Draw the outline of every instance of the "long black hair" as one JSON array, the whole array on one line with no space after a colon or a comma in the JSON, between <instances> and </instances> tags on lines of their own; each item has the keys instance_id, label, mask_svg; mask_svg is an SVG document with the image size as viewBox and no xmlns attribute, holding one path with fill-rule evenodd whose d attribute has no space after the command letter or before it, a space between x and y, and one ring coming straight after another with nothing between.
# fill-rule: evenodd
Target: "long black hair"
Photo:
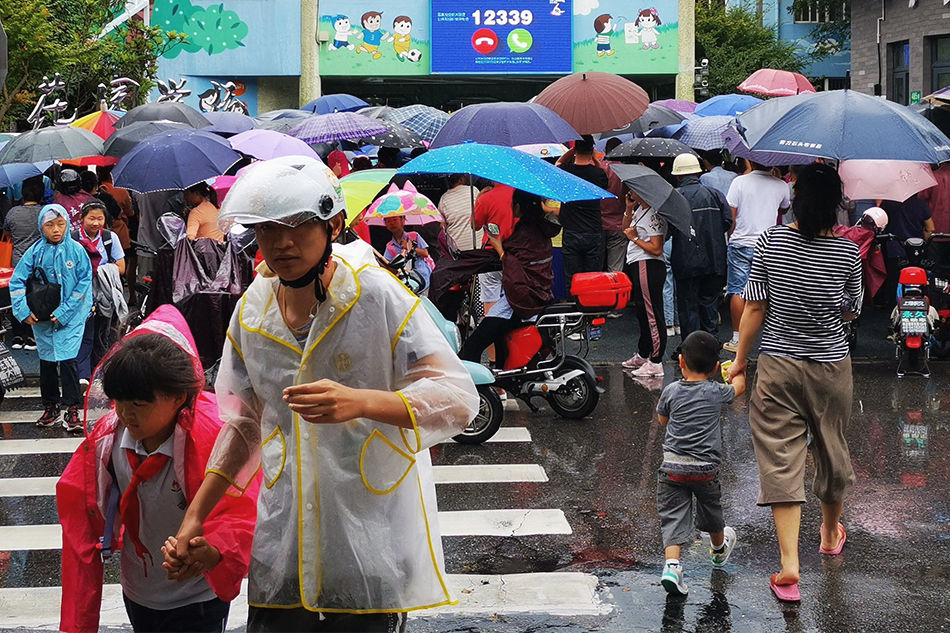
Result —
<instances>
[{"instance_id":1,"label":"long black hair","mask_svg":"<svg viewBox=\"0 0 950 633\"><path fill-rule=\"evenodd\" d=\"M812 240L833 227L837 220L837 209L842 200L842 183L836 170L827 165L815 163L799 168L797 179L794 186L795 192L792 208L798 224L798 230L806 240Z\"/></svg>"},{"instance_id":2,"label":"long black hair","mask_svg":"<svg viewBox=\"0 0 950 633\"><path fill-rule=\"evenodd\" d=\"M541 220L544 218L544 211L542 207L542 198L534 194L523 191L519 189L515 189L512 198L512 204L519 206L520 215L522 219Z\"/></svg>"},{"instance_id":3,"label":"long black hair","mask_svg":"<svg viewBox=\"0 0 950 633\"><path fill-rule=\"evenodd\" d=\"M208 199L216 208L220 208L220 207L216 190L205 182L202 181L187 188L188 191L192 191L197 193Z\"/></svg>"},{"instance_id":4,"label":"long black hair","mask_svg":"<svg viewBox=\"0 0 950 633\"><path fill-rule=\"evenodd\" d=\"M176 397L186 395L188 405L192 403L203 387L204 379L196 374L192 358L180 347L167 337L157 334L140 334L123 339L109 355L103 368L102 388L109 400L154 402L157 395Z\"/></svg>"}]
</instances>

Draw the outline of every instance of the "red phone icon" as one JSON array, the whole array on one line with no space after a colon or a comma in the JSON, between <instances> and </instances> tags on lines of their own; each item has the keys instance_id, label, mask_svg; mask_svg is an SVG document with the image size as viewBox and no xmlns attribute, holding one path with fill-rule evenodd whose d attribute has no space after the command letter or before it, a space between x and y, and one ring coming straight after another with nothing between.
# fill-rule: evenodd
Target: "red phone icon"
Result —
<instances>
[{"instance_id":1,"label":"red phone icon","mask_svg":"<svg viewBox=\"0 0 950 633\"><path fill-rule=\"evenodd\" d=\"M497 47L499 42L497 34L492 29L482 28L475 31L472 37L472 47L479 53L485 55L492 53Z\"/></svg>"}]
</instances>

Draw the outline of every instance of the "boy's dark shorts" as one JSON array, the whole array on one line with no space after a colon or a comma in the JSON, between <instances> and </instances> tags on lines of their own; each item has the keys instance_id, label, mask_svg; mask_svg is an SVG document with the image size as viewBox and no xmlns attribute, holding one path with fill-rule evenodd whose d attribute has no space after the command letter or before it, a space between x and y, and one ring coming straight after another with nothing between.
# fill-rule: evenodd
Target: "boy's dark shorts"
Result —
<instances>
[{"instance_id":1,"label":"boy's dark shorts","mask_svg":"<svg viewBox=\"0 0 950 633\"><path fill-rule=\"evenodd\" d=\"M695 538L693 522L693 507L695 499L696 515L695 530L714 533L722 531L725 526L721 503L721 494L718 473L673 473L661 467L658 472L657 499L657 507L660 520L664 548L676 545L682 546L692 542Z\"/></svg>"}]
</instances>

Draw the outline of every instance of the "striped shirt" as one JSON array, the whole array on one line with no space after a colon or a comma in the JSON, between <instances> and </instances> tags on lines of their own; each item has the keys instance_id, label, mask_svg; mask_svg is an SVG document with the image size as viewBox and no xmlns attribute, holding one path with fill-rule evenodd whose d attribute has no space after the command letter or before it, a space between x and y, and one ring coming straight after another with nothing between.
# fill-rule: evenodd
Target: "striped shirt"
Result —
<instances>
[{"instance_id":1,"label":"striped shirt","mask_svg":"<svg viewBox=\"0 0 950 633\"><path fill-rule=\"evenodd\" d=\"M861 262L857 245L842 237L818 237L811 241L805 240L797 230L781 225L767 230L756 242L749 281L741 297L747 301L767 301L760 353L819 362L836 362L848 357L849 351L842 320L843 306L848 305L848 311L857 313L863 295Z\"/></svg>"}]
</instances>

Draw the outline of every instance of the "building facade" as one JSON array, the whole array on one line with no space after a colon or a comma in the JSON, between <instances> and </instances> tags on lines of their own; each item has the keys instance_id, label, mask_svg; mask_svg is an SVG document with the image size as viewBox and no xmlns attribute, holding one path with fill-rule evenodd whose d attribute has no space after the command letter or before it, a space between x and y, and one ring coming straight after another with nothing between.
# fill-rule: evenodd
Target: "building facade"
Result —
<instances>
[{"instance_id":1,"label":"building facade","mask_svg":"<svg viewBox=\"0 0 950 633\"><path fill-rule=\"evenodd\" d=\"M815 50L816 43L811 33L818 24L836 17L827 11L823 11L815 4L806 5L797 10L793 10L793 0L779 0L773 4L763 3L763 24L775 28L779 39L794 44L800 55L807 56ZM851 50L848 42L823 42L835 52L803 68L803 74L809 78L821 89L829 90L849 87L849 74L851 63Z\"/></svg>"},{"instance_id":2,"label":"building facade","mask_svg":"<svg viewBox=\"0 0 950 633\"><path fill-rule=\"evenodd\" d=\"M923 96L950 85L950 0L852 0L851 14L852 32L851 82L854 89L867 94L885 95L890 100L907 105L916 102Z\"/></svg>"}]
</instances>

